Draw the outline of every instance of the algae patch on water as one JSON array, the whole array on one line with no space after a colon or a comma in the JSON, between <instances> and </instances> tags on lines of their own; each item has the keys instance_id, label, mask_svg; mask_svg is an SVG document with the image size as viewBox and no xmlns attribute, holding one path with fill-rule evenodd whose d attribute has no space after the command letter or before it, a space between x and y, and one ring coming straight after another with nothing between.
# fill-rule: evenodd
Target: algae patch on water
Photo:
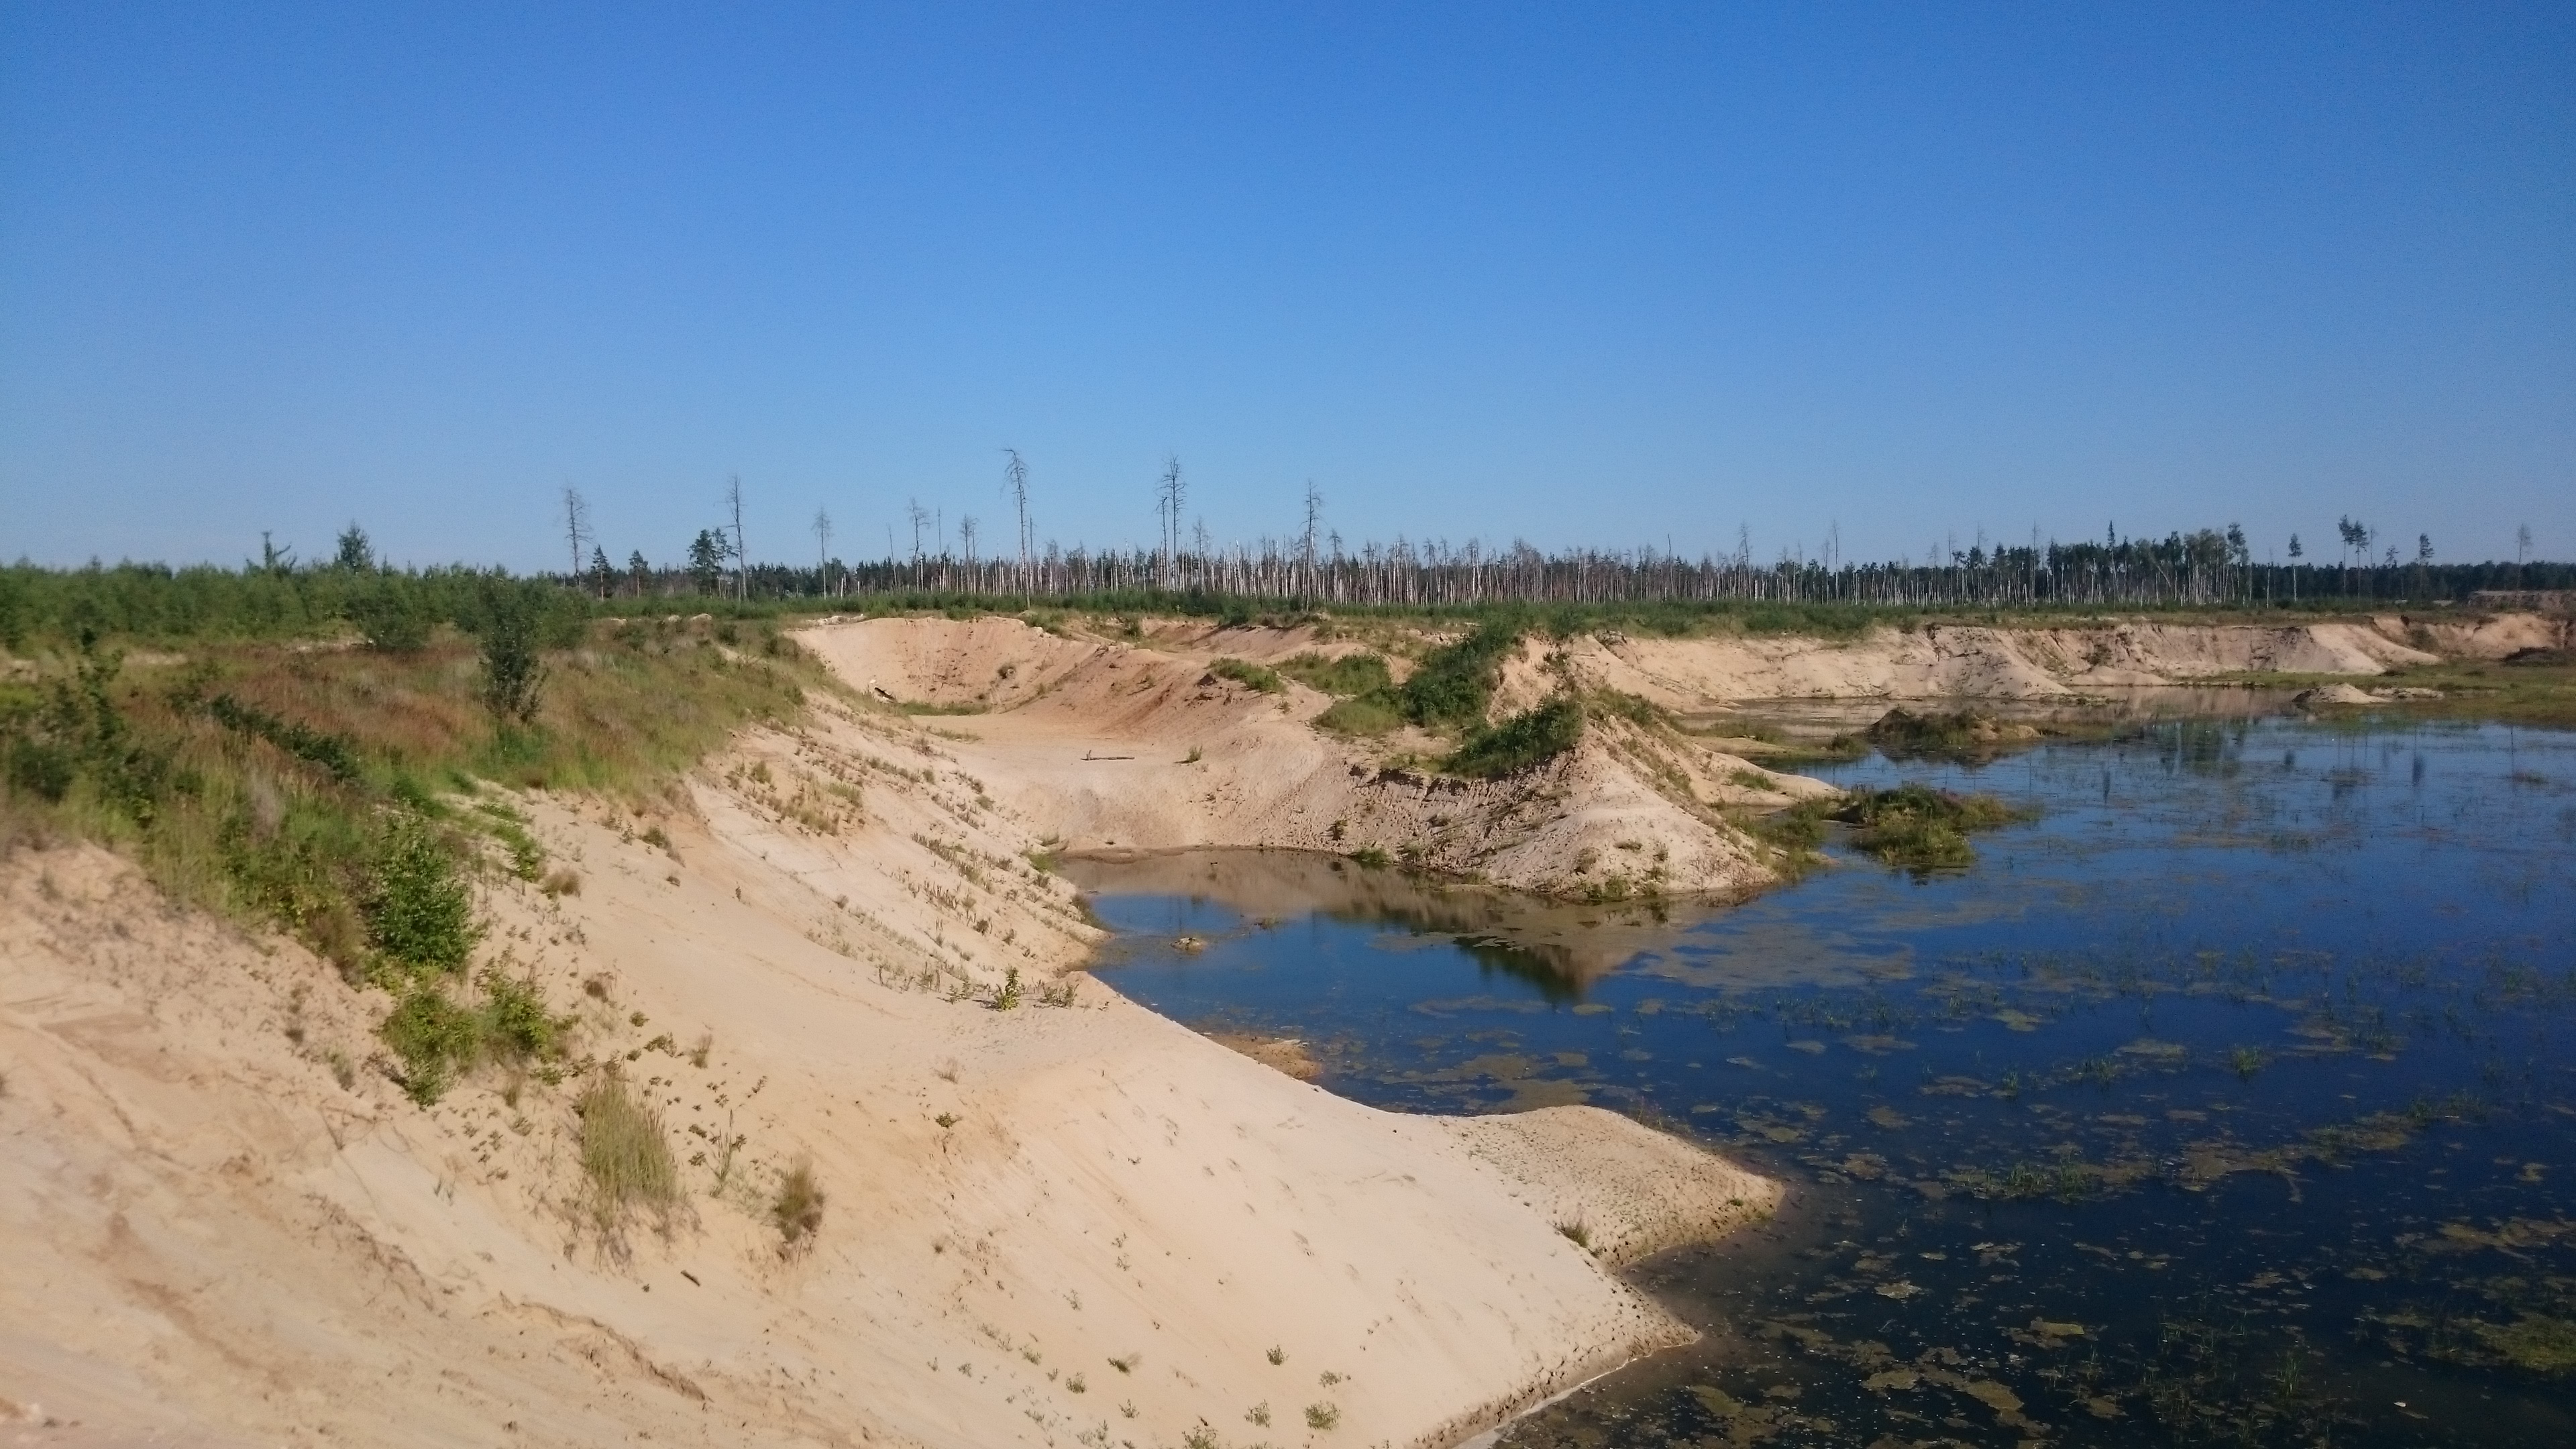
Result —
<instances>
[{"instance_id":1,"label":"algae patch on water","mask_svg":"<svg viewBox=\"0 0 2576 1449\"><path fill-rule=\"evenodd\" d=\"M2037 818L2035 811L2011 805L1991 794L1963 794L1910 781L1891 789L1858 791L1847 798L1828 818L1858 827L1851 841L1855 848L1883 862L1917 871L1965 868L1976 859L1967 835Z\"/></svg>"}]
</instances>

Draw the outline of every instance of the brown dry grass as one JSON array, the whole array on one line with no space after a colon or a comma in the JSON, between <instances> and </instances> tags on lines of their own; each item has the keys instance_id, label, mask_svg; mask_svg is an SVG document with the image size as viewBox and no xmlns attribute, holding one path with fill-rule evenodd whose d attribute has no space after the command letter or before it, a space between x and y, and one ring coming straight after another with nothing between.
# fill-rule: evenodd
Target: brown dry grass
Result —
<instances>
[{"instance_id":1,"label":"brown dry grass","mask_svg":"<svg viewBox=\"0 0 2576 1449\"><path fill-rule=\"evenodd\" d=\"M636 1099L620 1077L605 1073L586 1089L575 1106L580 1119L580 1162L586 1182L580 1209L609 1251L622 1251L624 1229L639 1210L653 1214L658 1227L667 1230L680 1201L678 1171L657 1109Z\"/></svg>"}]
</instances>

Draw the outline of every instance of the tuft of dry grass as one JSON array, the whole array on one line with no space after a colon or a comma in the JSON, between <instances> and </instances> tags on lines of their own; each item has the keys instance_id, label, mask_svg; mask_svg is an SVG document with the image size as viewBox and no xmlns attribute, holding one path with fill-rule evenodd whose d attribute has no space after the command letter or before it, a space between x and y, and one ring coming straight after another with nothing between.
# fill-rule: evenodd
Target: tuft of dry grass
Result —
<instances>
[{"instance_id":1,"label":"tuft of dry grass","mask_svg":"<svg viewBox=\"0 0 2576 1449\"><path fill-rule=\"evenodd\" d=\"M810 1159L800 1157L783 1173L769 1208L771 1218L782 1234L782 1250L791 1254L809 1246L821 1223L827 1196L819 1185Z\"/></svg>"},{"instance_id":2,"label":"tuft of dry grass","mask_svg":"<svg viewBox=\"0 0 2576 1449\"><path fill-rule=\"evenodd\" d=\"M680 1198L679 1176L658 1111L634 1097L621 1077L604 1073L585 1090L575 1106L580 1119L580 1164L588 1186L582 1207L604 1242L613 1248L621 1244L624 1228L638 1210L649 1210L665 1229Z\"/></svg>"}]
</instances>

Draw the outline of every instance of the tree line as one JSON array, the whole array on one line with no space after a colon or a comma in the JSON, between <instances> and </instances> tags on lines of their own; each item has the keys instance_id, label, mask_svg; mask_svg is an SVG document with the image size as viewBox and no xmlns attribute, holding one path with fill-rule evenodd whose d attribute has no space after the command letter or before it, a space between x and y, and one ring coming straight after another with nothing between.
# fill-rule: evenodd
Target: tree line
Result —
<instances>
[{"instance_id":1,"label":"tree line","mask_svg":"<svg viewBox=\"0 0 2576 1449\"><path fill-rule=\"evenodd\" d=\"M2342 561L2257 562L2236 529L2205 529L2165 536L2023 546L1972 546L1930 563L1751 558L1748 551L1692 558L1653 549L1541 551L1521 541L1505 548L1402 539L1347 548L1336 536L1311 549L1295 538L1219 547L1177 542L1168 530L1155 548L1091 549L1047 543L1028 556L983 557L951 549L873 560L743 565L721 556L706 534L683 567L655 567L636 556L623 571L598 570L562 581L602 597L855 598L896 594L1067 602L1140 593L1255 601L1305 607L1471 607L1490 604L1843 603L1897 608L2271 606L2348 601L2465 602L2484 592L2576 588L2576 567L2548 562L2436 564L2426 539L2414 559L2369 558L2353 550Z\"/></svg>"},{"instance_id":2,"label":"tree line","mask_svg":"<svg viewBox=\"0 0 2576 1449\"><path fill-rule=\"evenodd\" d=\"M2369 558L2350 545L2340 559L2257 563L2235 529L2026 547L1973 545L1933 563L1784 559L1758 564L1741 547L1730 556L1689 558L1648 548L1630 552L1405 541L1349 547L1329 532L1220 548L1166 529L1156 547L1091 550L1048 543L996 559L947 549L878 560L743 564L733 530L701 532L684 564L608 566L597 545L583 570L515 577L503 570L460 566L394 569L377 558L365 531L352 524L326 559L304 563L263 537L261 555L237 568L124 563L70 569L0 566L0 647L16 650L32 637L76 638L84 631L149 638L282 638L328 633L346 623L379 648L416 649L440 623L509 646L512 656L570 641L591 611L665 607L830 605L839 600L1009 607L1042 603L1224 614L1253 609L1697 608L1786 607L1809 611L1800 627L1827 627L1837 612L1949 608L2230 607L2478 602L2481 595L2576 591L2576 565L2548 562L2435 563L2421 538L2415 559Z\"/></svg>"}]
</instances>

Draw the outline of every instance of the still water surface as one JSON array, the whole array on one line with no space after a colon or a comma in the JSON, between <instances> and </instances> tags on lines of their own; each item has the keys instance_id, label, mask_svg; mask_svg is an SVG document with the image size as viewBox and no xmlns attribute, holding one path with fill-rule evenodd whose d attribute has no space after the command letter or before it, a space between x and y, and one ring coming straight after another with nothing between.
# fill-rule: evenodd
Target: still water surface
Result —
<instances>
[{"instance_id":1,"label":"still water surface","mask_svg":"<svg viewBox=\"0 0 2576 1449\"><path fill-rule=\"evenodd\" d=\"M1732 908L1555 907L1306 856L1224 851L1071 867L1119 938L1101 970L1121 991L1187 1024L1302 1038L1337 1092L1398 1111L1477 1112L1581 1101L1631 1112L1735 1153L1792 1182L1790 1205L1762 1231L1644 1263L1635 1280L1709 1333L1700 1345L1629 1368L1515 1427L1509 1445L2088 1443L2576 1444L2576 735L2478 726L2373 731L2259 718L2161 722L2107 743L2055 744L1981 767L1872 760L1818 772L1846 786L1919 779L2037 806L2038 821L1981 838L1974 868L1920 877L1844 853L1802 881Z\"/></svg>"}]
</instances>

